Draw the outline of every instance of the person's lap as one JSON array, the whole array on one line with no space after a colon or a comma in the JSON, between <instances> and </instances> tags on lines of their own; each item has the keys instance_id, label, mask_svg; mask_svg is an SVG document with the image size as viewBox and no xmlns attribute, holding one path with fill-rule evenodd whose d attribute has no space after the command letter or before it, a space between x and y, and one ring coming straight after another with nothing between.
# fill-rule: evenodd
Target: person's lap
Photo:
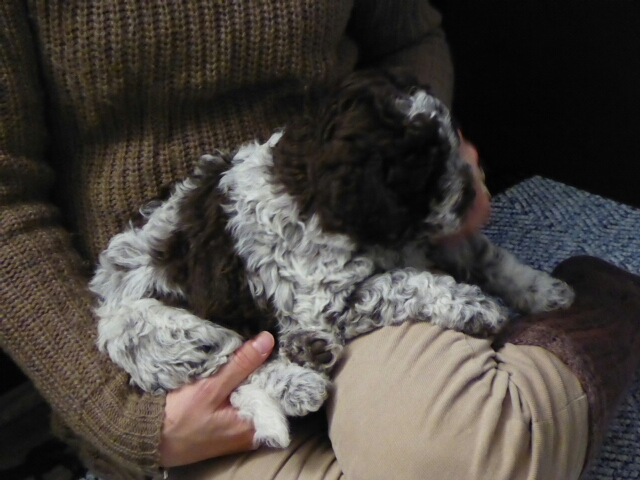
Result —
<instances>
[{"instance_id":1,"label":"person's lap","mask_svg":"<svg viewBox=\"0 0 640 480\"><path fill-rule=\"evenodd\" d=\"M498 352L493 351L489 339L478 339L423 323L384 328L354 340L345 349L344 357L335 372L334 388L327 405L328 426L318 414L294 421L292 446L284 450L264 449L213 460L171 471L170 479L319 479L410 479L471 478L514 479L578 478L582 468L587 444L587 400L577 379L556 357L539 347L507 345Z\"/></svg>"}]
</instances>

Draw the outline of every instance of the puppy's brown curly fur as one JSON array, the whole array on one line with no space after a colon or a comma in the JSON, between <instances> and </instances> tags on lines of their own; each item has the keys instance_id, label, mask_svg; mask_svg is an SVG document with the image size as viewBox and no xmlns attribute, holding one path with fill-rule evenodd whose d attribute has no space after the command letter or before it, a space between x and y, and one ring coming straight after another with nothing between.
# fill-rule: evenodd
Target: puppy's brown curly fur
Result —
<instances>
[{"instance_id":1,"label":"puppy's brown curly fur","mask_svg":"<svg viewBox=\"0 0 640 480\"><path fill-rule=\"evenodd\" d=\"M246 338L253 336L266 329L277 335L275 319L269 305L257 305L249 289L243 262L235 253L232 240L226 229L227 217L222 207L227 200L218 189L219 178L230 166L231 156L221 156L215 161L200 162L199 173L192 178L199 187L187 194L179 207L180 226L153 255L155 264L163 269L172 284L179 285L184 294L184 300L178 303L174 299L162 298L165 303L185 308L195 315L236 331Z\"/></svg>"},{"instance_id":2,"label":"puppy's brown curly fur","mask_svg":"<svg viewBox=\"0 0 640 480\"><path fill-rule=\"evenodd\" d=\"M419 88L427 89L411 77L383 71L362 71L349 76L335 88L325 101L315 103L302 122L289 126L274 150L274 175L288 193L293 195L304 213L318 215L325 230L347 234L362 242L385 244L401 238L424 217L426 207L433 200L440 201L443 194L438 184L450 152L450 143L440 137L438 120L421 113L409 118L398 107L397 100Z\"/></svg>"}]
</instances>

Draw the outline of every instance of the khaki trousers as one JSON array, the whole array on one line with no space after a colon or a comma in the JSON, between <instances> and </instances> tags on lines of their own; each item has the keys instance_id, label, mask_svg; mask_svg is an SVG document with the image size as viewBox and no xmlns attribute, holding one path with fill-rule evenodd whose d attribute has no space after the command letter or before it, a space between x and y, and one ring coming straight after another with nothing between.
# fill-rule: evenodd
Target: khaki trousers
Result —
<instances>
[{"instance_id":1,"label":"khaki trousers","mask_svg":"<svg viewBox=\"0 0 640 480\"><path fill-rule=\"evenodd\" d=\"M588 402L578 380L555 356L539 347L507 345L497 352L492 349L490 340L471 337L423 323L384 328L356 339L346 347L344 358L335 373L335 386L325 411L293 422L293 442L286 450L260 449L254 452L225 457L170 471L170 480L277 480L292 479L315 480L456 480L515 480L578 479L586 454L588 430Z\"/></svg>"}]
</instances>

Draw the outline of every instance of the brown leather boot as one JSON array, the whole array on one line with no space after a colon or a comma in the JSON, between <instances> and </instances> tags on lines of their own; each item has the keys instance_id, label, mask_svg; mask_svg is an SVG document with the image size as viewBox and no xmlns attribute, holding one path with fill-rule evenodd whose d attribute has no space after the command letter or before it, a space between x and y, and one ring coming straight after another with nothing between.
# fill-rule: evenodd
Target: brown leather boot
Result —
<instances>
[{"instance_id":1,"label":"brown leather boot","mask_svg":"<svg viewBox=\"0 0 640 480\"><path fill-rule=\"evenodd\" d=\"M570 368L580 381L589 401L589 445L584 469L594 457L601 445L607 428L636 371L640 365L640 278L594 257L579 256L568 259L557 266L552 275L569 283L576 290L576 300L573 306L567 310L550 312L529 316L517 321L500 339L502 343L540 346L553 353Z\"/></svg>"}]
</instances>

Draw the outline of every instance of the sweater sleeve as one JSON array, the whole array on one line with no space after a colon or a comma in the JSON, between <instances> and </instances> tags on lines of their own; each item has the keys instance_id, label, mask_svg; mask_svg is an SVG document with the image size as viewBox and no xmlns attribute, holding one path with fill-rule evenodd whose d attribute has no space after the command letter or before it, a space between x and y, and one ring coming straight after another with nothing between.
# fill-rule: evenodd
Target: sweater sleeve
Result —
<instances>
[{"instance_id":1,"label":"sweater sleeve","mask_svg":"<svg viewBox=\"0 0 640 480\"><path fill-rule=\"evenodd\" d=\"M158 446L164 411L164 398L143 394L128 385L127 375L113 364L95 348L96 327L92 312L92 299L86 287L83 262L72 246L71 237L62 226L60 211L48 200L55 173L46 162L47 134L43 102L43 87L39 82L36 45L30 31L26 3L21 0L3 0L0 4L0 345L26 373L52 408L54 415L66 425L87 457L113 478L136 478L158 472Z\"/></svg>"},{"instance_id":2,"label":"sweater sleeve","mask_svg":"<svg viewBox=\"0 0 640 480\"><path fill-rule=\"evenodd\" d=\"M349 32L359 46L361 66L403 67L408 69L422 82L429 85L440 99L450 106L453 93L453 67L449 49L442 26L441 14L426 0L356 0L349 26Z\"/></svg>"}]
</instances>

